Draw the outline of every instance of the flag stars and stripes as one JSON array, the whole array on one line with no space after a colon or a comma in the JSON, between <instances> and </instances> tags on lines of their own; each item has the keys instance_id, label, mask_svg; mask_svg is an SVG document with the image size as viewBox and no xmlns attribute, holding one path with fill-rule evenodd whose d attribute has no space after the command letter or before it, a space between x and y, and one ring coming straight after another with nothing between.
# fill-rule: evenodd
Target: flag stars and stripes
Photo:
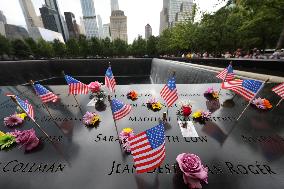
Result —
<instances>
[{"instance_id":1,"label":"flag stars and stripes","mask_svg":"<svg viewBox=\"0 0 284 189\"><path fill-rule=\"evenodd\" d=\"M259 81L253 80L244 80L242 86L247 89L255 93L257 92L263 83Z\"/></svg>"},{"instance_id":2,"label":"flag stars and stripes","mask_svg":"<svg viewBox=\"0 0 284 189\"><path fill-rule=\"evenodd\" d=\"M272 91L276 93L278 95L283 99L284 99L284 83L281 84L273 88Z\"/></svg>"},{"instance_id":3,"label":"flag stars and stripes","mask_svg":"<svg viewBox=\"0 0 284 189\"><path fill-rule=\"evenodd\" d=\"M112 72L111 67L109 67L106 72L105 77L105 85L108 89L109 88L110 91L113 92L115 91L116 82Z\"/></svg>"},{"instance_id":4,"label":"flag stars and stripes","mask_svg":"<svg viewBox=\"0 0 284 189\"><path fill-rule=\"evenodd\" d=\"M83 83L71 77L72 76L65 75L65 77L66 81L69 86L69 94L88 94L89 89L88 85L86 85Z\"/></svg>"},{"instance_id":5,"label":"flag stars and stripes","mask_svg":"<svg viewBox=\"0 0 284 189\"><path fill-rule=\"evenodd\" d=\"M50 101L55 102L58 100L58 96L51 92L47 89L41 85L39 84L35 84L34 87L35 90L37 95L40 97L44 104L45 103L50 102Z\"/></svg>"},{"instance_id":6,"label":"flag stars and stripes","mask_svg":"<svg viewBox=\"0 0 284 189\"><path fill-rule=\"evenodd\" d=\"M168 82L163 88L160 93L161 97L165 100L168 106L172 106L178 98L176 84L175 77L173 77L169 79Z\"/></svg>"},{"instance_id":7,"label":"flag stars and stripes","mask_svg":"<svg viewBox=\"0 0 284 189\"><path fill-rule=\"evenodd\" d=\"M111 103L113 115L115 120L117 120L121 119L130 113L131 109L132 109L130 105L126 104L125 104L117 99L113 99Z\"/></svg>"},{"instance_id":8,"label":"flag stars and stripes","mask_svg":"<svg viewBox=\"0 0 284 189\"><path fill-rule=\"evenodd\" d=\"M229 65L229 66L219 73L216 77L223 80L224 81L229 81L233 80L235 75L233 69L232 65Z\"/></svg>"},{"instance_id":9,"label":"flag stars and stripes","mask_svg":"<svg viewBox=\"0 0 284 189\"><path fill-rule=\"evenodd\" d=\"M34 119L34 111L32 105L30 104L26 101L26 102L21 99L17 96L16 95L16 100L20 106L28 115L31 119Z\"/></svg>"}]
</instances>

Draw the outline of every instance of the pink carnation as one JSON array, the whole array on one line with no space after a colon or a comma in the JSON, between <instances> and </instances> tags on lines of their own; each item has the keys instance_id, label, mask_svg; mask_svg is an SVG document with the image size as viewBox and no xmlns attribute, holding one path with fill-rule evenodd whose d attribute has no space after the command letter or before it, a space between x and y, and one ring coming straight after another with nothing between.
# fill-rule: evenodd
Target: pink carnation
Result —
<instances>
[{"instance_id":1,"label":"pink carnation","mask_svg":"<svg viewBox=\"0 0 284 189\"><path fill-rule=\"evenodd\" d=\"M9 133L12 135L15 137L16 137L16 142L24 147L26 151L30 151L39 145L39 140L36 135L34 129L29 129L31 130L26 130L22 131L14 130L16 131Z\"/></svg>"}]
</instances>

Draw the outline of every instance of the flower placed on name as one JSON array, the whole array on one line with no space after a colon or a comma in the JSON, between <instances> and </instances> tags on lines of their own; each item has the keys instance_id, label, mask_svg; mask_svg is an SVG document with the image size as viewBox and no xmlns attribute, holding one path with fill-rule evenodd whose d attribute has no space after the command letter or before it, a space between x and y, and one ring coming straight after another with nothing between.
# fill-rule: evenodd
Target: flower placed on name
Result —
<instances>
[{"instance_id":1,"label":"flower placed on name","mask_svg":"<svg viewBox=\"0 0 284 189\"><path fill-rule=\"evenodd\" d=\"M6 149L10 147L16 143L16 138L12 135L8 133L4 134L6 133L1 132L0 135L0 149L2 150Z\"/></svg>"},{"instance_id":2,"label":"flower placed on name","mask_svg":"<svg viewBox=\"0 0 284 189\"><path fill-rule=\"evenodd\" d=\"M30 151L37 147L39 144L39 140L36 135L34 129L29 129L31 130L26 130L22 131L14 130L16 131L9 133L12 135L16 138L16 143L24 147L25 149L25 151Z\"/></svg>"},{"instance_id":3,"label":"flower placed on name","mask_svg":"<svg viewBox=\"0 0 284 189\"><path fill-rule=\"evenodd\" d=\"M100 116L95 113L90 112L86 112L86 113L83 117L83 121L84 125L89 126L97 126L101 120L100 121Z\"/></svg>"},{"instance_id":4,"label":"flower placed on name","mask_svg":"<svg viewBox=\"0 0 284 189\"><path fill-rule=\"evenodd\" d=\"M201 123L205 123L205 120L206 122L209 118L210 120L211 112L207 111L203 111L199 110L200 111L196 111L193 115L192 118L193 116L193 120Z\"/></svg>"},{"instance_id":5,"label":"flower placed on name","mask_svg":"<svg viewBox=\"0 0 284 189\"><path fill-rule=\"evenodd\" d=\"M184 182L190 189L193 188L201 189L202 188L201 181L207 183L208 185L208 168L204 167L200 159L197 155L188 153L181 153L183 154L179 154L176 159L177 162L179 167L183 174L183 178Z\"/></svg>"},{"instance_id":6,"label":"flower placed on name","mask_svg":"<svg viewBox=\"0 0 284 189\"><path fill-rule=\"evenodd\" d=\"M27 114L25 113L19 113L21 114L16 114L18 117L24 120L27 116Z\"/></svg>"},{"instance_id":7,"label":"flower placed on name","mask_svg":"<svg viewBox=\"0 0 284 189\"><path fill-rule=\"evenodd\" d=\"M270 101L264 98L265 99L259 98L257 98L253 100L252 103L256 108L264 110L268 110L272 108L273 107L270 102Z\"/></svg>"},{"instance_id":8,"label":"flower placed on name","mask_svg":"<svg viewBox=\"0 0 284 189\"><path fill-rule=\"evenodd\" d=\"M177 113L176 113L179 119L181 120L185 120L191 115L192 111L192 106L190 102L190 101L186 102L182 102L180 103L180 107L177 111Z\"/></svg>"},{"instance_id":9,"label":"flower placed on name","mask_svg":"<svg viewBox=\"0 0 284 189\"><path fill-rule=\"evenodd\" d=\"M8 127L14 127L20 125L24 122L24 118L23 120L20 116L17 115L19 114L14 114L9 116L5 118L4 119L4 125Z\"/></svg>"},{"instance_id":10,"label":"flower placed on name","mask_svg":"<svg viewBox=\"0 0 284 189\"><path fill-rule=\"evenodd\" d=\"M155 112L158 111L160 111L162 108L162 104L159 102L158 102L156 98L153 98L147 101L147 108L150 109Z\"/></svg>"},{"instance_id":11,"label":"flower placed on name","mask_svg":"<svg viewBox=\"0 0 284 189\"><path fill-rule=\"evenodd\" d=\"M102 84L97 81L93 82L92 82L88 85L91 92L93 93L97 93L101 91L101 88Z\"/></svg>"},{"instance_id":12,"label":"flower placed on name","mask_svg":"<svg viewBox=\"0 0 284 189\"><path fill-rule=\"evenodd\" d=\"M133 137L135 135L132 128L125 128L120 132L119 137L119 139L122 144L123 148L126 153L130 153L131 152L130 148L130 144L128 140L129 137Z\"/></svg>"},{"instance_id":13,"label":"flower placed on name","mask_svg":"<svg viewBox=\"0 0 284 189\"><path fill-rule=\"evenodd\" d=\"M138 93L137 92L133 90L134 91L129 91L131 92L127 93L127 98L132 100L133 101L137 100L138 98Z\"/></svg>"},{"instance_id":14,"label":"flower placed on name","mask_svg":"<svg viewBox=\"0 0 284 189\"><path fill-rule=\"evenodd\" d=\"M219 92L214 90L213 87L208 88L204 93L204 96L209 100L219 99Z\"/></svg>"}]
</instances>

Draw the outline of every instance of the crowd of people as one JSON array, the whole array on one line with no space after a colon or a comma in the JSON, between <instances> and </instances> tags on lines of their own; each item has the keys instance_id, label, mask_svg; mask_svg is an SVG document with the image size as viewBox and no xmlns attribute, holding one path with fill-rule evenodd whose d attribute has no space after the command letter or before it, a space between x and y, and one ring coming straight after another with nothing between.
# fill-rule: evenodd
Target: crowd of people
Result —
<instances>
[{"instance_id":1,"label":"crowd of people","mask_svg":"<svg viewBox=\"0 0 284 189\"><path fill-rule=\"evenodd\" d=\"M237 49L236 51L232 53L228 51L224 53L220 54L213 54L206 52L202 53L196 52L198 53L188 53L187 55L183 55L183 57L190 58L230 58L249 59L283 59L284 61L284 49L280 50L272 50L260 51L259 49L255 48L253 49L248 51L244 51L241 49Z\"/></svg>"}]
</instances>

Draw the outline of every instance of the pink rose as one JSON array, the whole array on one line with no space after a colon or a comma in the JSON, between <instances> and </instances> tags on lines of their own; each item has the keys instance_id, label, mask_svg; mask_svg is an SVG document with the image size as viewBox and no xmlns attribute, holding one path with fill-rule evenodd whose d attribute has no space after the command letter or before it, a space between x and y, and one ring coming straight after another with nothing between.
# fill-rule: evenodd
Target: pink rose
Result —
<instances>
[{"instance_id":1,"label":"pink rose","mask_svg":"<svg viewBox=\"0 0 284 189\"><path fill-rule=\"evenodd\" d=\"M190 189L191 188L196 188L200 189L203 187L202 186L200 182L201 181L208 183L207 178L208 180L208 168L204 167L201 163L201 161L199 157L197 155L188 153L181 153L183 154L179 154L176 159L178 163L179 167L183 173L183 177L184 183L188 185Z\"/></svg>"},{"instance_id":2,"label":"pink rose","mask_svg":"<svg viewBox=\"0 0 284 189\"><path fill-rule=\"evenodd\" d=\"M102 86L101 83L100 84L97 80L96 82L92 82L88 85L90 90L91 90L92 93L96 93L100 92L101 86Z\"/></svg>"}]
</instances>

